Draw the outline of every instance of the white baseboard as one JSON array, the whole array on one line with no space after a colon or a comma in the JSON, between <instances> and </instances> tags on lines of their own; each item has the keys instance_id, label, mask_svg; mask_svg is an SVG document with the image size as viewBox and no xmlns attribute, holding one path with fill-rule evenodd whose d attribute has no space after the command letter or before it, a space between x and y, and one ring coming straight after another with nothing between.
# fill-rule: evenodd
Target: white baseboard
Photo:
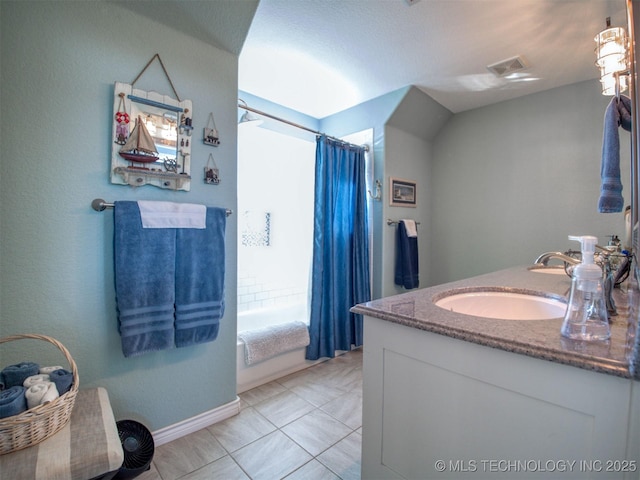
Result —
<instances>
[{"instance_id":1,"label":"white baseboard","mask_svg":"<svg viewBox=\"0 0 640 480\"><path fill-rule=\"evenodd\" d=\"M152 433L154 440L155 446L159 446L222 421L236 415L240 412L240 399L236 396L235 400L211 410L169 426L163 428Z\"/></svg>"}]
</instances>

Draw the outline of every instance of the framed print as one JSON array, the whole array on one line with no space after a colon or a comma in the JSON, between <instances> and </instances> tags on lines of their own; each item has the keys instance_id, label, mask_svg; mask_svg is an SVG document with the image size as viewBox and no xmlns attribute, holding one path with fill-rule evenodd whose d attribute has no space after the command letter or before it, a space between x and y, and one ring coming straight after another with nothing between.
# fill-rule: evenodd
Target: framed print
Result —
<instances>
[{"instance_id":1,"label":"framed print","mask_svg":"<svg viewBox=\"0 0 640 480\"><path fill-rule=\"evenodd\" d=\"M416 207L416 182L390 177L390 206Z\"/></svg>"}]
</instances>

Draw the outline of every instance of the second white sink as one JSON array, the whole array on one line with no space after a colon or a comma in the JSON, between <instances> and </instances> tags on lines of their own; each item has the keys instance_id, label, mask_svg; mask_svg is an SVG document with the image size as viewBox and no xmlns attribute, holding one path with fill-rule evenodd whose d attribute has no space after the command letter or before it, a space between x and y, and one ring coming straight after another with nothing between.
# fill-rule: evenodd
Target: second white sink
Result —
<instances>
[{"instance_id":1,"label":"second white sink","mask_svg":"<svg viewBox=\"0 0 640 480\"><path fill-rule=\"evenodd\" d=\"M551 274L556 275L567 275L566 271L565 271L564 267L560 266L556 266L540 267L535 266L528 269L528 270L535 273Z\"/></svg>"},{"instance_id":2,"label":"second white sink","mask_svg":"<svg viewBox=\"0 0 640 480\"><path fill-rule=\"evenodd\" d=\"M467 290L459 293L452 292L435 301L436 306L458 313L494 319L517 320L536 320L562 318L566 310L566 303L562 299L537 292L514 292L507 289L492 289L483 288L479 289Z\"/></svg>"}]
</instances>

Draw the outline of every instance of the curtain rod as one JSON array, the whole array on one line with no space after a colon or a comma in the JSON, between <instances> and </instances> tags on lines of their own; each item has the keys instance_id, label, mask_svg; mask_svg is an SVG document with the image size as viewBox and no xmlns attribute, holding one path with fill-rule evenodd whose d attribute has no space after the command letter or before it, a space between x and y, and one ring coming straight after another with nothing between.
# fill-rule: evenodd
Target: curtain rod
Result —
<instances>
[{"instance_id":1,"label":"curtain rod","mask_svg":"<svg viewBox=\"0 0 640 480\"><path fill-rule=\"evenodd\" d=\"M257 114L265 116L272 119L292 126L306 131L318 135L323 135L330 139L352 146L363 147L367 152L370 148L366 145L356 145L333 136L327 135L323 133L309 128L304 126L270 114L248 106L247 104L243 105L239 103L238 107ZM239 100L243 102L245 100Z\"/></svg>"},{"instance_id":2,"label":"curtain rod","mask_svg":"<svg viewBox=\"0 0 640 480\"><path fill-rule=\"evenodd\" d=\"M92 208L96 211L105 211L103 210L110 208L108 209L114 208L114 203L109 203L102 199L98 198L97 198L93 200L91 204ZM226 209L226 216L230 216L233 212L232 210L228 209Z\"/></svg>"}]
</instances>

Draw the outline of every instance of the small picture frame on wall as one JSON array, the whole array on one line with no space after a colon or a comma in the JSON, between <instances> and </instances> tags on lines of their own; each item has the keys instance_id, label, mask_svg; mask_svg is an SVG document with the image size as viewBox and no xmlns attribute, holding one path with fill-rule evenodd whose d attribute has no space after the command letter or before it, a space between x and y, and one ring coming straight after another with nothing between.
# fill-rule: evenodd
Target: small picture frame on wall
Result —
<instances>
[{"instance_id":1,"label":"small picture frame on wall","mask_svg":"<svg viewBox=\"0 0 640 480\"><path fill-rule=\"evenodd\" d=\"M416 182L390 177L390 206L416 207Z\"/></svg>"}]
</instances>

